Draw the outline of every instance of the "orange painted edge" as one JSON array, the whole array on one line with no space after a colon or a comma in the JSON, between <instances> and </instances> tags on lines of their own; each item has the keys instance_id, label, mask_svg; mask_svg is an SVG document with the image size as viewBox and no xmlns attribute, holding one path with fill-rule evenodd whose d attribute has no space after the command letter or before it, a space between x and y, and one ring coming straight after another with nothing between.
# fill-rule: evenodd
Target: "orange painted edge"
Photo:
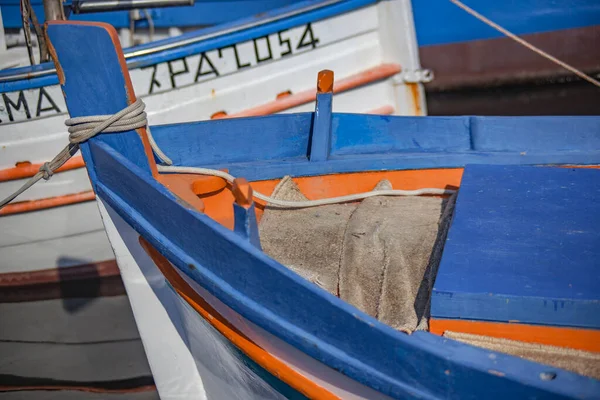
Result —
<instances>
[{"instance_id":1,"label":"orange painted edge","mask_svg":"<svg viewBox=\"0 0 600 400\"><path fill-rule=\"evenodd\" d=\"M52 208L95 200L95 194L92 190L83 192L53 197L28 201L24 201L6 205L4 208L0 209L0 216L3 216Z\"/></svg>"},{"instance_id":2,"label":"orange painted edge","mask_svg":"<svg viewBox=\"0 0 600 400\"><path fill-rule=\"evenodd\" d=\"M104 29L109 35L114 46L116 55L118 58L125 84L127 99L127 104L130 105L136 101L136 96L129 73L124 55L117 32L113 26L107 23L86 21L70 21L53 20L45 23L45 26L63 24L89 26L93 26ZM156 164L145 127L135 129L140 137L147 159L149 167L153 177L158 177L158 172ZM61 84L64 83L65 78L56 53L48 37L47 33L45 33L47 43L50 43L49 48L49 52L54 62Z\"/></svg>"},{"instance_id":3,"label":"orange painted edge","mask_svg":"<svg viewBox=\"0 0 600 400\"><path fill-rule=\"evenodd\" d=\"M317 89L312 89L285 96L265 104L244 110L240 112L226 115L220 115L214 114L212 119L230 118L267 115L283 111L316 100ZM360 86L391 77L401 71L400 65L396 64L382 64L335 82L333 89L333 93L339 93L353 89Z\"/></svg>"},{"instance_id":4,"label":"orange painted edge","mask_svg":"<svg viewBox=\"0 0 600 400\"><path fill-rule=\"evenodd\" d=\"M564 347L598 353L600 353L600 331L591 329L585 329L565 327L531 325L519 323L508 323L462 320L442 319L432 319L430 321L430 332L438 335L442 335L447 331L467 333L498 338L502 338L524 342Z\"/></svg>"},{"instance_id":5,"label":"orange painted edge","mask_svg":"<svg viewBox=\"0 0 600 400\"><path fill-rule=\"evenodd\" d=\"M314 399L340 399L338 397L297 372L259 346L241 332L211 306L176 272L168 260L161 254L148 242L140 236L139 241L142 247L152 259L167 280L181 297L191 306L209 323L246 355L270 373L304 395Z\"/></svg>"},{"instance_id":6,"label":"orange painted edge","mask_svg":"<svg viewBox=\"0 0 600 400\"><path fill-rule=\"evenodd\" d=\"M37 172L38 174L40 167L44 164L29 164L0 170L0 182L15 180L33 177ZM82 156L76 156L67 161L65 164L55 171L55 173L86 167Z\"/></svg>"},{"instance_id":7,"label":"orange painted edge","mask_svg":"<svg viewBox=\"0 0 600 400\"><path fill-rule=\"evenodd\" d=\"M5 287L18 287L61 282L94 278L119 276L120 272L115 260L104 261L80 265L22 272L0 273L0 288Z\"/></svg>"}]
</instances>

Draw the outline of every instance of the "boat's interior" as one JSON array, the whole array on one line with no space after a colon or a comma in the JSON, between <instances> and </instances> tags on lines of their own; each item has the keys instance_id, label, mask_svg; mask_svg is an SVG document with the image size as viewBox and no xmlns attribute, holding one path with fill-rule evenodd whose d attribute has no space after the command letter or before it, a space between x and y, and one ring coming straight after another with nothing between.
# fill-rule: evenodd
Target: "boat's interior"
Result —
<instances>
[{"instance_id":1,"label":"boat's interior","mask_svg":"<svg viewBox=\"0 0 600 400\"><path fill-rule=\"evenodd\" d=\"M177 164L216 168L251 179L252 190L282 201L318 200L381 190L446 189L446 195L406 196L378 196L356 201L303 208L281 208L246 192L241 201L231 183L220 177L194 174L160 174L158 180L228 229L237 229L233 204L255 204L256 224L262 251L307 280L392 327L408 334L421 329L481 347L512 354L596 378L600 377L598 322L587 302L595 297L594 246L597 237L588 221L572 208L579 202L578 209L588 216L597 214L598 203L584 194L595 190L582 182L595 179L600 171L558 167L567 164L589 164L587 151L595 151L597 136L580 128L573 136L554 118L529 118L518 119L474 117L428 119L378 117L322 113L317 116L306 114L228 121L224 127L204 122L153 128L157 143ZM245 139L233 150L229 144L239 130L243 129ZM331 130L319 129L319 118L331 118ZM554 164L554 167L521 167L517 164ZM186 144L176 140L186 128ZM469 162L467 181L463 181L464 165ZM322 159L322 146L330 146ZM584 117L578 124L593 123ZM528 301L532 296L544 305Z\"/></svg>"},{"instance_id":2,"label":"boat's interior","mask_svg":"<svg viewBox=\"0 0 600 400\"><path fill-rule=\"evenodd\" d=\"M256 226L261 250L307 280L392 327L408 334L416 330L424 330L463 342L511 354L592 377L600 378L600 339L593 302L595 277L593 255L597 233L571 207L579 201L589 216L597 213L598 204L582 193L597 190L580 183L598 176L594 169L556 168L565 164L588 164L598 140L593 133L568 137L556 119L536 118L519 120L473 117L424 120L322 113L319 117L305 114L228 121L173 125L153 128L154 139L176 165L215 168L252 181L243 194L222 177L186 173L160 173L156 178L182 199L227 228L238 232L234 204L254 209L255 218L249 215L243 224ZM356 201L303 208L284 208L253 197L255 191L273 199L293 202L323 199L381 190L415 190L425 188L447 190L445 195L407 196L378 196ZM468 190L465 195L462 165L472 162L514 165L469 165ZM518 164L555 164L537 169L545 171L540 177L532 167L519 167ZM331 118L331 130L320 131L318 118ZM330 145L326 158L321 161L322 145ZM574 224L568 231L554 231L563 224ZM568 253L571 262L557 261ZM553 192L557 186L574 190ZM458 166L454 168L438 168L441 164ZM530 230L531 226L543 226L541 231ZM595 121L582 119L578 126ZM455 215L455 204L463 214ZM548 263L540 262L540 257L548 257ZM234 150L229 143L239 140ZM554 210L546 215L537 210ZM425 168L410 168L411 163ZM531 304L529 296L539 300Z\"/></svg>"},{"instance_id":3,"label":"boat's interior","mask_svg":"<svg viewBox=\"0 0 600 400\"><path fill-rule=\"evenodd\" d=\"M600 322L597 266L600 171L592 168L556 168L570 165L585 166L597 164L600 139L597 134L600 120L593 117L549 118L408 118L331 113L331 87L317 94L317 112L153 127L154 140L176 167L201 167L227 171L238 180L231 181L194 170L183 173L158 167L144 129L122 134L119 139L103 134L91 144L98 179L118 187L126 174L137 176L139 188L157 183L142 180L154 178L177 196L176 202L196 209L234 232L315 285L389 325L408 334L416 330L426 330L464 342L520 356L600 379ZM409 196L373 196L360 201L345 201L316 207L294 208L273 205L277 200L297 201L321 199L380 190L409 190L427 188L445 190L445 195ZM142 157L124 144L128 135L140 150L140 134L146 155ZM134 188L120 188L129 201L138 196ZM130 81L113 83L125 95L124 86L133 94ZM253 202L257 193L270 196L270 200ZM261 243L253 242L253 233L257 232ZM128 162L111 169L121 159ZM554 380L551 373L542 380ZM161 205L172 205L168 198Z\"/></svg>"},{"instance_id":4,"label":"boat's interior","mask_svg":"<svg viewBox=\"0 0 600 400\"><path fill-rule=\"evenodd\" d=\"M432 292L450 224L453 218L456 195L438 196L376 196L361 201L297 209L273 207L260 199L254 203L261 245L264 252L311 282L394 328L409 333L415 330L425 330L467 343L515 355L596 378L600 378L600 361L597 330L571 326L561 326L550 318L545 322L544 315L527 323L511 318L511 306L501 312L492 293L484 293L492 300L483 306L476 289L472 299L458 300L466 319L447 314L447 306L440 305L440 300L450 302L453 292L460 292L465 284L473 286L486 280L474 270L462 271L453 264L456 257L470 263L469 251L451 253L442 265L443 291L431 307ZM264 180L251 182L252 189L277 199L292 201L313 200L386 189L410 190L424 188L458 189L461 185L463 168L454 168L353 173ZM160 179L173 188L172 181L179 181L175 194L187 187L201 202L203 211L225 227L234 229L235 220L233 203L239 202L231 185L221 178L186 174L162 174ZM512 300L518 308L528 289L532 295L553 285L560 291L559 276L540 277L537 271L502 270L508 267L500 262L488 270L482 268L482 274L492 274L494 279L503 280L520 279L540 286L517 291ZM514 253L520 239L526 248L526 238L499 240L489 237L489 254L502 251ZM499 213L516 200L507 197L487 211L485 204L472 204L469 197L462 199L459 190L458 201L463 211L473 207L479 207L489 213ZM565 185L572 185L569 175L561 172L572 172L576 169L538 167L544 170L563 170L556 174L549 172L552 182L563 181ZM499 236L514 233L509 226L521 222L507 213L496 219L499 225L507 225L506 231L494 231ZM504 166L492 166L481 179L506 179L507 175L500 174ZM583 296L572 293L573 308L567 309L565 313L587 313L576 304ZM515 167L509 174L522 174L524 180L531 179L529 167ZM581 281L592 277L582 276L571 279L583 291L590 289ZM470 309L479 309L478 318L468 318ZM473 217L464 213L456 224ZM480 167L474 166L471 176L480 174ZM519 196L516 182L513 186L515 196ZM532 206L537 207L536 199L531 195ZM479 216L480 223L490 222ZM556 209L561 207L560 197Z\"/></svg>"}]
</instances>

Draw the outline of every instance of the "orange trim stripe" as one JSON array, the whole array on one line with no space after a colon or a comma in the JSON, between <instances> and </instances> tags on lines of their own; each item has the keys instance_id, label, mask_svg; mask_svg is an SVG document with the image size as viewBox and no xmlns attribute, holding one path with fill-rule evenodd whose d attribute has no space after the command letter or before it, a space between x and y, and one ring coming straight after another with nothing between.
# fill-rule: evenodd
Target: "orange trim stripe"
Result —
<instances>
[{"instance_id":1,"label":"orange trim stripe","mask_svg":"<svg viewBox=\"0 0 600 400\"><path fill-rule=\"evenodd\" d=\"M316 98L316 89L311 89L279 98L271 102L236 113L228 115L218 114L213 115L213 119L242 117L266 115L276 113L314 101ZM333 90L334 94L350 90L360 86L391 77L401 71L401 67L396 64L383 64L335 82Z\"/></svg>"},{"instance_id":2,"label":"orange trim stripe","mask_svg":"<svg viewBox=\"0 0 600 400\"><path fill-rule=\"evenodd\" d=\"M39 170L39 168L44 164L33 164L27 163L23 165L0 170L0 182L15 180L33 177ZM81 168L85 166L84 159L80 156L76 156L67 161L65 164L55 171L55 173Z\"/></svg>"},{"instance_id":3,"label":"orange trim stripe","mask_svg":"<svg viewBox=\"0 0 600 400\"><path fill-rule=\"evenodd\" d=\"M9 215L46 209L95 200L95 194L92 190L83 192L35 200L19 202L13 204L9 204L0 210L0 216Z\"/></svg>"},{"instance_id":4,"label":"orange trim stripe","mask_svg":"<svg viewBox=\"0 0 600 400\"><path fill-rule=\"evenodd\" d=\"M5 287L22 287L26 286L61 282L106 277L119 276L120 272L115 260L106 261L81 265L23 272L5 273L0 273L0 288Z\"/></svg>"},{"instance_id":5,"label":"orange trim stripe","mask_svg":"<svg viewBox=\"0 0 600 400\"><path fill-rule=\"evenodd\" d=\"M338 397L297 372L259 346L241 332L213 308L174 270L169 261L144 239L140 237L139 241L142 247L152 259L165 277L178 293L191 306L209 323L245 354L274 376L286 383L309 398L316 399L340 399Z\"/></svg>"},{"instance_id":6,"label":"orange trim stripe","mask_svg":"<svg viewBox=\"0 0 600 400\"><path fill-rule=\"evenodd\" d=\"M584 329L550 326L542 326L517 323L504 323L462 320L430 319L430 332L435 334L442 335L447 331L461 332L486 336L509 339L524 342L564 347L592 352L600 353L600 330Z\"/></svg>"}]
</instances>

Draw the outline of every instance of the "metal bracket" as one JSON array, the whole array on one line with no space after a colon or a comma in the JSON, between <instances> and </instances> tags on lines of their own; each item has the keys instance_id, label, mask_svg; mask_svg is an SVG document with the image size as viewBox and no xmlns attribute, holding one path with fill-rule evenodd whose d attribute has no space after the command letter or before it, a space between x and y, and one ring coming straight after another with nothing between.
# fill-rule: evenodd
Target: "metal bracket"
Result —
<instances>
[{"instance_id":1,"label":"metal bracket","mask_svg":"<svg viewBox=\"0 0 600 400\"><path fill-rule=\"evenodd\" d=\"M415 69L413 70L403 70L392 78L394 83L394 84L417 83L427 83L431 82L434 78L434 72L430 69Z\"/></svg>"}]
</instances>

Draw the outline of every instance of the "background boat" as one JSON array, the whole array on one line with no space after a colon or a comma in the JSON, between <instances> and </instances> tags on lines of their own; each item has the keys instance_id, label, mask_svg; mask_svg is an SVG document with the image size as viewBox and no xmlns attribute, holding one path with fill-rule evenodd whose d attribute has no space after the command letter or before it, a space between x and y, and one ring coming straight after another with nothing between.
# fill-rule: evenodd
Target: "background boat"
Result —
<instances>
[{"instance_id":1,"label":"background boat","mask_svg":"<svg viewBox=\"0 0 600 400\"><path fill-rule=\"evenodd\" d=\"M409 1L383 2L353 0L349 1L311 1L272 11L260 16L128 49L128 64L135 87L146 102L150 119L157 122L184 121L310 110L315 100L314 74L328 65L337 69L339 79L336 91L336 108L344 111L407 115L421 115L426 113L421 81L428 78L420 68ZM30 272L54 267L87 266L70 271L100 274L117 273L111 248L106 240L82 159L77 156L46 184L37 186L1 211L0 223L7 234L0 239L1 264L3 273L26 273L22 275L5 275L3 279L11 281L31 278ZM5 104L0 119L2 182L0 186L0 197L6 197L38 170L41 163L49 159L64 145L67 135L64 126L66 108L54 69L46 64L38 67L0 73L0 88Z\"/></svg>"},{"instance_id":2,"label":"background boat","mask_svg":"<svg viewBox=\"0 0 600 400\"><path fill-rule=\"evenodd\" d=\"M128 47L179 35L188 31L237 20L259 14L263 12L292 4L299 0L264 0L242 1L237 0L215 1L206 0L192 1L146 1L145 7L129 10L119 10L107 11L108 7L97 1L75 1L63 2L65 16L70 20L106 22L118 30L122 46ZM4 0L0 2L1 29L3 24L3 39L0 39L0 52L2 59L0 69L29 65L23 28L20 0ZM44 0L32 0L30 3L40 22L44 21ZM36 36L32 33L32 39L37 43Z\"/></svg>"},{"instance_id":3,"label":"background boat","mask_svg":"<svg viewBox=\"0 0 600 400\"><path fill-rule=\"evenodd\" d=\"M600 96L598 89L557 65L526 48L470 15L449 0L413 1L413 10L422 66L433 70L436 79L425 86L428 100L429 115L598 115ZM593 0L545 1L504 1L500 3L484 0L464 0L464 4L503 27L556 57L597 78L600 73L600 56L595 48L600 38L600 3Z\"/></svg>"}]
</instances>

